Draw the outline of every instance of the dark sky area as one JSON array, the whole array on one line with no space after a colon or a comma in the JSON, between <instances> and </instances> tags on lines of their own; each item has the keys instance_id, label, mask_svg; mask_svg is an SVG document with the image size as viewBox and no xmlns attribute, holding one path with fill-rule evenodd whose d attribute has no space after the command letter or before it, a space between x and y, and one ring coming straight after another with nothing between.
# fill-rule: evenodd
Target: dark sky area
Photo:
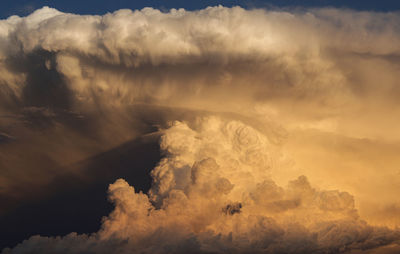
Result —
<instances>
[{"instance_id":1,"label":"dark sky area","mask_svg":"<svg viewBox=\"0 0 400 254\"><path fill-rule=\"evenodd\" d=\"M102 14L123 8L136 9L140 9L146 7L151 7L168 10L172 8L199 9L209 6L221 5L228 6L241 6L245 8L264 7L288 7L292 6L311 7L329 7L350 8L359 10L376 11L395 11L400 10L400 1L394 0L356 0L352 1L346 0L251 0L247 1L235 0L222 0L218 1L212 0L197 1L175 0L168 1L156 0L121 0L107 1L87 0L85 1L71 0L5 0L0 2L0 17L5 18L11 15L25 16L34 10L45 6L49 6L65 12L81 14Z\"/></svg>"}]
</instances>

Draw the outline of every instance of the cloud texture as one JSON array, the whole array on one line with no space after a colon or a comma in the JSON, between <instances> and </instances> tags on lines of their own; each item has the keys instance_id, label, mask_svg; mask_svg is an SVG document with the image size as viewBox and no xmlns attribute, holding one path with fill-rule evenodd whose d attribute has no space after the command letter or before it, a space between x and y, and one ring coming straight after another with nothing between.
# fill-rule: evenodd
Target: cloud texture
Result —
<instances>
[{"instance_id":1,"label":"cloud texture","mask_svg":"<svg viewBox=\"0 0 400 254\"><path fill-rule=\"evenodd\" d=\"M122 10L102 16L83 16L64 13L45 7L24 18L14 16L0 22L0 166L4 169L0 176L0 193L7 197L25 198L29 192L17 188L22 182L40 187L64 170L63 166L118 145L134 137L158 131L163 158L151 172L153 183L148 193L137 192L122 178L109 186L108 197L115 206L114 211L103 219L101 231L88 235L72 233L63 237L33 236L12 249L5 249L3 253L367 253L388 253L397 251L400 238L398 215L400 183L396 150L399 146L400 109L397 101L399 95L400 17L399 13L375 13L333 9L322 9L285 11L247 10L220 6L192 12L174 9L164 13L151 8L136 11ZM43 170L55 167L56 171Z\"/></svg>"},{"instance_id":2,"label":"cloud texture","mask_svg":"<svg viewBox=\"0 0 400 254\"><path fill-rule=\"evenodd\" d=\"M122 178L109 186L109 200L115 204L115 209L109 216L104 218L101 230L91 236L71 234L62 238L50 238L34 236L11 250L6 249L3 253L133 253L296 253L334 253L375 248L398 242L400 238L400 231L371 226L359 218L354 206L354 198L348 192L318 190L312 187L305 176L301 176L288 183L287 187L279 187L269 176L270 169L280 163L277 155L273 153L274 148L267 138L252 128L236 121L224 121L217 118L205 118L193 129L181 122L176 122L163 133L161 147L167 155L152 172L154 184L148 195L139 193Z\"/></svg>"}]
</instances>

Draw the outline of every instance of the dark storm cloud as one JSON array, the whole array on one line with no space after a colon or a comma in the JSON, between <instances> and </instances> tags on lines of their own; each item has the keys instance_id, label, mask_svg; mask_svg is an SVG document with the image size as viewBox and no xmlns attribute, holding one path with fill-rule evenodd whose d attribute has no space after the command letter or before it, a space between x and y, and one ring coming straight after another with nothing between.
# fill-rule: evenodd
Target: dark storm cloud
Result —
<instances>
[{"instance_id":1,"label":"dark storm cloud","mask_svg":"<svg viewBox=\"0 0 400 254\"><path fill-rule=\"evenodd\" d=\"M24 18L14 16L0 22L0 100L0 151L0 192L8 218L17 219L16 201L44 199L45 207L57 207L72 194L73 198L123 175L133 186L121 179L110 185L108 198L116 207L102 222L100 231L89 235L73 233L63 237L34 236L3 253L133 253L340 253L379 249L397 244L400 238L398 230L369 224L359 216L354 197L347 192L314 187L305 176L291 173L294 162L287 158L294 155L281 148L283 141L308 137L300 131L310 131L314 136L302 143L297 152L311 152L313 166L331 143L315 135L321 132L336 137L348 137L355 144L357 138L371 139L374 146L383 140L399 141L398 118L388 117L400 113L397 101L398 61L400 46L399 15L395 13L379 13L332 9L289 11L245 10L241 8L212 7L193 12L173 9L166 13L148 7L140 11L122 10L102 16L83 16L64 13L45 7ZM357 171L340 174L336 181L350 182L362 175ZM321 169L332 165L325 165L309 175L328 174ZM325 176L324 180L336 188L335 178ZM150 142L138 141L137 137L150 137ZM322 145L314 149L309 146L321 140ZM369 198L381 198L383 191ZM289 182L278 182L278 175ZM32 220L45 216L39 212ZM347 153L345 148L333 154ZM377 169L369 165L370 172Z\"/></svg>"}]
</instances>

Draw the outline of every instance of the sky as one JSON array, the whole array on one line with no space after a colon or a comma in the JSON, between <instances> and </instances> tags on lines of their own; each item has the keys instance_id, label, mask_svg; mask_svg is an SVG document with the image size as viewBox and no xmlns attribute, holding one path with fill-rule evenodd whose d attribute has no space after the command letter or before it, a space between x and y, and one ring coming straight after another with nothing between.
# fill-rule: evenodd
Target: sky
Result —
<instances>
[{"instance_id":1,"label":"sky","mask_svg":"<svg viewBox=\"0 0 400 254\"><path fill-rule=\"evenodd\" d=\"M141 1L118 0L112 1L97 1L93 0L83 1L72 0L68 1L64 0L53 1L49 0L5 0L0 2L0 18L6 18L12 15L24 16L36 9L45 6L49 6L65 12L80 14L96 14L100 15L120 9L126 8L131 9L141 9L145 7L152 7L167 10L173 8L184 8L189 10L200 9L210 6L222 5L230 7L233 6L241 6L245 8L266 7L287 7L291 6L308 7L330 7L347 8L370 11L396 11L400 10L400 5L399 1L393 0L380 0L382 1L368 0L363 1L359 0L352 1L342 0L274 0L267 1L259 0L242 1L238 0L211 1L213 0L197 1L182 1L184 0L159 1L155 0Z\"/></svg>"},{"instance_id":2,"label":"sky","mask_svg":"<svg viewBox=\"0 0 400 254\"><path fill-rule=\"evenodd\" d=\"M394 2L380 1L379 6L367 1L332 4L328 1L231 2L221 7L212 2L180 3L106 1L108 5L97 1L13 2L0 9L6 13L19 15L0 20L0 248L1 254L42 253L293 253L391 254L400 252L400 159L398 155L400 148L400 107L398 101L400 94L400 15Z\"/></svg>"}]
</instances>

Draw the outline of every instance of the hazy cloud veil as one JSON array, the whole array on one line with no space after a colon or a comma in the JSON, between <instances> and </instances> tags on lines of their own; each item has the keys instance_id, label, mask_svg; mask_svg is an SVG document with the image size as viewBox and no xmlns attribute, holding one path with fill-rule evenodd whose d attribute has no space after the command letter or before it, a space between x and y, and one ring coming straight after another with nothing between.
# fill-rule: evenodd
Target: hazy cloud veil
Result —
<instances>
[{"instance_id":1,"label":"hazy cloud veil","mask_svg":"<svg viewBox=\"0 0 400 254\"><path fill-rule=\"evenodd\" d=\"M84 16L64 13L45 7L24 18L13 16L0 22L0 144L14 153L15 161L0 150L0 166L6 169L0 176L0 194L23 199L29 192L16 187L29 181L40 187L54 174L37 167L31 169L18 159L24 156L33 161L40 155L47 159L39 164L64 165L98 152L97 147L113 147L131 138L151 133L159 135L163 158L151 172L153 183L148 193L137 192L122 178L109 185L108 198L116 206L112 213L103 219L100 231L90 235L72 234L52 237L33 236L11 249L3 249L4 253L399 253L400 176L398 152L400 148L400 107L398 101L400 94L400 15L396 13L379 13L334 9L271 11L259 9L226 8L219 6L196 11L172 10L165 12L150 8L135 11L123 10L101 16Z\"/></svg>"}]
</instances>

